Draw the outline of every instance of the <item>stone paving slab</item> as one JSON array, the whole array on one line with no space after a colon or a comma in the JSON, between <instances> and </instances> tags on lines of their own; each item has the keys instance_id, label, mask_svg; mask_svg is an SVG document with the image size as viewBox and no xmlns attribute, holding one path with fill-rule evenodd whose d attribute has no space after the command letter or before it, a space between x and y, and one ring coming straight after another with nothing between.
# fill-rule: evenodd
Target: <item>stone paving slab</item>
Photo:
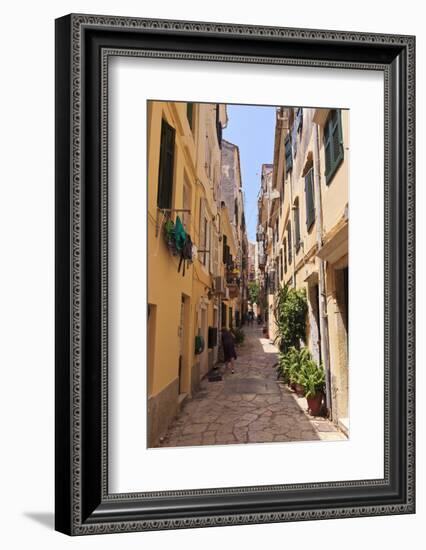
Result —
<instances>
[{"instance_id":1,"label":"stone paving slab","mask_svg":"<svg viewBox=\"0 0 426 550\"><path fill-rule=\"evenodd\" d=\"M244 344L238 348L238 358L235 364L235 373L225 372L224 366L220 367L223 377L221 381L209 382L207 377L202 380L200 390L194 397L184 403L182 409L158 446L165 447L282 442L323 440L328 441L347 440L346 436L332 423L324 418L312 417L308 414L306 400L297 396L285 385L276 380L277 349L270 341L262 337L261 330L255 327L244 329L246 336Z\"/></svg>"},{"instance_id":2,"label":"stone paving slab","mask_svg":"<svg viewBox=\"0 0 426 550\"><path fill-rule=\"evenodd\" d=\"M224 395L239 394L250 394L254 396L253 400L257 394L280 394L280 390L278 384L260 377L255 377L251 378L229 378L225 380L224 391Z\"/></svg>"}]
</instances>

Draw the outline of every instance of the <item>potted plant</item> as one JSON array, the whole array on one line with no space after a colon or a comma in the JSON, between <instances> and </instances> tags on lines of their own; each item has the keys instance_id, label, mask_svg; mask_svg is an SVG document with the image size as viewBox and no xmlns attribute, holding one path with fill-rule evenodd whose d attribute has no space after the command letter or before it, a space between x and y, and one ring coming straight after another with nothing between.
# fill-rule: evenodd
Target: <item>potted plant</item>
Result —
<instances>
[{"instance_id":1,"label":"potted plant","mask_svg":"<svg viewBox=\"0 0 426 550\"><path fill-rule=\"evenodd\" d=\"M282 355L281 363L282 363L281 371L283 375L283 377L294 391L297 391L297 386L299 382L299 374L301 365L300 358L300 352L295 347L291 347L288 352ZM301 391L301 388L298 389Z\"/></svg>"},{"instance_id":2,"label":"potted plant","mask_svg":"<svg viewBox=\"0 0 426 550\"><path fill-rule=\"evenodd\" d=\"M320 414L324 391L325 383L325 373L323 367L318 365L313 359L309 359L304 364L299 375L299 382L305 387L305 396L307 400L309 413L313 416L317 416Z\"/></svg>"},{"instance_id":3,"label":"potted plant","mask_svg":"<svg viewBox=\"0 0 426 550\"><path fill-rule=\"evenodd\" d=\"M284 352L279 352L278 356L277 373L277 378L282 380L286 384L290 385L290 376L289 367L290 363L289 361L288 354L282 353Z\"/></svg>"}]
</instances>

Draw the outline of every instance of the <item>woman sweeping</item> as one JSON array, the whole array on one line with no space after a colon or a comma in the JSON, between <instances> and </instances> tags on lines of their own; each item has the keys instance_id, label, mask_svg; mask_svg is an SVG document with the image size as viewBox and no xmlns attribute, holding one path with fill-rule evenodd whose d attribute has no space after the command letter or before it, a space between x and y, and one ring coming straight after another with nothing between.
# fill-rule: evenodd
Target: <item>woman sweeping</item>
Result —
<instances>
[{"instance_id":1,"label":"woman sweeping","mask_svg":"<svg viewBox=\"0 0 426 550\"><path fill-rule=\"evenodd\" d=\"M222 342L224 353L225 368L231 367L231 373L234 374L234 361L237 357L235 349L234 336L226 327L222 327Z\"/></svg>"}]
</instances>

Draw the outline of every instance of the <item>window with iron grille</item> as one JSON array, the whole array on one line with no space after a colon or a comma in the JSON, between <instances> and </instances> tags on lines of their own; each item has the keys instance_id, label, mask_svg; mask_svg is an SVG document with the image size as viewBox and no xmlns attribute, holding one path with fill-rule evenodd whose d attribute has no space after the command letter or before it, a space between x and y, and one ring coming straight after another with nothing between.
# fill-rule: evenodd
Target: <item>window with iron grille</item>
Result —
<instances>
[{"instance_id":1,"label":"window with iron grille","mask_svg":"<svg viewBox=\"0 0 426 550\"><path fill-rule=\"evenodd\" d=\"M331 181L344 157L343 139L341 117L341 110L332 110L330 113L324 128L324 138L325 160L326 168L325 172L326 184L328 185Z\"/></svg>"}]
</instances>

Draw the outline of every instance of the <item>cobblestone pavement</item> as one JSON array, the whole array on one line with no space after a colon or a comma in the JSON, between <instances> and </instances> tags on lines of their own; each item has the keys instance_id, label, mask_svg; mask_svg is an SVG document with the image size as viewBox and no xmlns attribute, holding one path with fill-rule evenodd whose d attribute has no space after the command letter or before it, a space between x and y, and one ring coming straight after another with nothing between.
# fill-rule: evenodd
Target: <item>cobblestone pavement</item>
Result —
<instances>
[{"instance_id":1,"label":"cobblestone pavement","mask_svg":"<svg viewBox=\"0 0 426 550\"><path fill-rule=\"evenodd\" d=\"M275 365L277 360L277 349L267 339L263 338L259 327L245 327L246 336L244 344L237 348L238 359L235 363L235 373L224 372L224 365L219 366L223 375L222 381L210 382L206 377L201 383L200 391L191 399L186 402L159 445L163 447L190 446L222 444L324 440L343 440L347 438L328 420L320 417L312 417L308 414L306 399L297 397L290 389L276 379Z\"/></svg>"}]
</instances>

